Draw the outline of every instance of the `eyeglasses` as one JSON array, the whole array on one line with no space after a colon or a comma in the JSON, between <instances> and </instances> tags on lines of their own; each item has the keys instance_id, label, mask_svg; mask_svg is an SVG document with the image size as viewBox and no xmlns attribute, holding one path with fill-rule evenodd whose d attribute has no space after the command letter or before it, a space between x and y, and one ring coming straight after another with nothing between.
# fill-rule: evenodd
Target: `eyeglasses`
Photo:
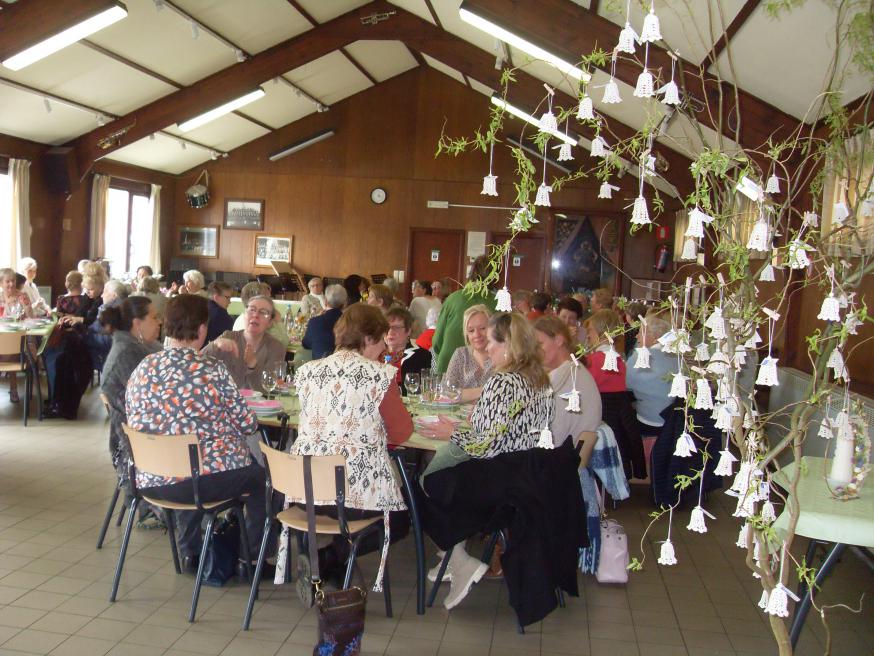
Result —
<instances>
[{"instance_id":1,"label":"eyeglasses","mask_svg":"<svg viewBox=\"0 0 874 656\"><path fill-rule=\"evenodd\" d=\"M232 300L232 296L228 295L222 295L226 300L230 301Z\"/></svg>"},{"instance_id":2,"label":"eyeglasses","mask_svg":"<svg viewBox=\"0 0 874 656\"><path fill-rule=\"evenodd\" d=\"M403 324L397 325L391 325L390 323L389 328L389 332L405 332L407 327Z\"/></svg>"},{"instance_id":3,"label":"eyeglasses","mask_svg":"<svg viewBox=\"0 0 874 656\"><path fill-rule=\"evenodd\" d=\"M264 309L260 309L252 307L246 308L246 313L251 316L257 315L263 318L268 319L272 317L272 312L268 310Z\"/></svg>"}]
</instances>

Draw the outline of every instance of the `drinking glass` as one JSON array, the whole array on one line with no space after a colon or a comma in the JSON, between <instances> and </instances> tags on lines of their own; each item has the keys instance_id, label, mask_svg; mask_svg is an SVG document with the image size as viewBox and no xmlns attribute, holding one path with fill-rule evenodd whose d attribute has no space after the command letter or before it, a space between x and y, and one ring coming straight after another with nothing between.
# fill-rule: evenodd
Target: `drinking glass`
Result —
<instances>
[{"instance_id":1,"label":"drinking glass","mask_svg":"<svg viewBox=\"0 0 874 656\"><path fill-rule=\"evenodd\" d=\"M458 403L461 397L462 390L444 374L440 383L440 393L449 403Z\"/></svg>"},{"instance_id":2,"label":"drinking glass","mask_svg":"<svg viewBox=\"0 0 874 656\"><path fill-rule=\"evenodd\" d=\"M423 370L420 377L421 401L424 403L432 402L434 393L433 378L430 373L430 370Z\"/></svg>"},{"instance_id":3,"label":"drinking glass","mask_svg":"<svg viewBox=\"0 0 874 656\"><path fill-rule=\"evenodd\" d=\"M421 378L419 373L411 373L406 373L404 380L405 388L409 396L415 396L419 394L421 383Z\"/></svg>"},{"instance_id":4,"label":"drinking glass","mask_svg":"<svg viewBox=\"0 0 874 656\"><path fill-rule=\"evenodd\" d=\"M262 384L264 388L267 393L267 399L271 399L270 398L271 393L275 390L277 385L277 381L273 371L269 367L262 372Z\"/></svg>"},{"instance_id":5,"label":"drinking glass","mask_svg":"<svg viewBox=\"0 0 874 656\"><path fill-rule=\"evenodd\" d=\"M286 380L286 376L287 370L287 366L286 362L282 361L278 361L270 368L278 384Z\"/></svg>"}]
</instances>

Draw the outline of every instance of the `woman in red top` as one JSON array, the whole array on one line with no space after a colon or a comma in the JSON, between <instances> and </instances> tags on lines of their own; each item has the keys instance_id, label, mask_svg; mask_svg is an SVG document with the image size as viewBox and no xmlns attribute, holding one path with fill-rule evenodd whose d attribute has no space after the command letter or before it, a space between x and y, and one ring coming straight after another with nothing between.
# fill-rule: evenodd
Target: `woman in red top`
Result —
<instances>
[{"instance_id":1,"label":"woman in red top","mask_svg":"<svg viewBox=\"0 0 874 656\"><path fill-rule=\"evenodd\" d=\"M621 319L614 311L606 310L599 310L590 316L584 324L586 331L589 346L596 349L587 356L587 367L595 381L600 393L623 392L627 390L626 383L626 366L622 354L621 336L615 335L622 326ZM608 333L615 336L616 345L612 343L607 337ZM615 362L615 369L610 365L610 361Z\"/></svg>"}]
</instances>

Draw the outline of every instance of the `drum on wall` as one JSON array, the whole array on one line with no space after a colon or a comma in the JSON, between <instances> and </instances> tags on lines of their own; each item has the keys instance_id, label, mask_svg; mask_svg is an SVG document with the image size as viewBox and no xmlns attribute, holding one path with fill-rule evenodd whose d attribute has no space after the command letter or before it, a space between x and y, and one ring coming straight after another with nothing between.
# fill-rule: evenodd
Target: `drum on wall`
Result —
<instances>
[{"instance_id":1,"label":"drum on wall","mask_svg":"<svg viewBox=\"0 0 874 656\"><path fill-rule=\"evenodd\" d=\"M208 173L205 169L197 178L194 185L190 186L185 192L186 198L188 203L192 208L199 209L207 206L210 198L209 187L209 178ZM201 179L205 181L201 185Z\"/></svg>"}]
</instances>

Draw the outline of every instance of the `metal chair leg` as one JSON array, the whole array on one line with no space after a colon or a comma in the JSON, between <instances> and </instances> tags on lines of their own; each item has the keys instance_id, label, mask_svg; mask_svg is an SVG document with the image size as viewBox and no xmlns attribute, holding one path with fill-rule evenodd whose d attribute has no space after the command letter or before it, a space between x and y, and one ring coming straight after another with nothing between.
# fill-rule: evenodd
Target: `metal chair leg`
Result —
<instances>
[{"instance_id":1,"label":"metal chair leg","mask_svg":"<svg viewBox=\"0 0 874 656\"><path fill-rule=\"evenodd\" d=\"M194 622L195 615L202 583L202 579L208 547L213 537L213 532L215 520L215 514L210 513L203 541L194 587L188 621Z\"/></svg>"},{"instance_id":2,"label":"metal chair leg","mask_svg":"<svg viewBox=\"0 0 874 656\"><path fill-rule=\"evenodd\" d=\"M559 607L564 608L566 607L565 599L563 590L559 586L556 589L556 594Z\"/></svg>"},{"instance_id":3,"label":"metal chair leg","mask_svg":"<svg viewBox=\"0 0 874 656\"><path fill-rule=\"evenodd\" d=\"M175 536L175 516L173 511L169 509L164 510L171 548L171 551L175 570L178 575L182 573Z\"/></svg>"},{"instance_id":4,"label":"metal chair leg","mask_svg":"<svg viewBox=\"0 0 874 656\"><path fill-rule=\"evenodd\" d=\"M351 582L351 578L354 567L358 549L363 536L360 532L353 541L351 546L350 553L347 560L347 566L344 580L343 589L348 589Z\"/></svg>"},{"instance_id":5,"label":"metal chair leg","mask_svg":"<svg viewBox=\"0 0 874 656\"><path fill-rule=\"evenodd\" d=\"M139 499L135 497L132 501L131 506L131 510L129 514L128 519L119 553L119 557L116 568L110 596L110 602L114 602L116 598L122 571L133 525L135 514Z\"/></svg>"},{"instance_id":6,"label":"metal chair leg","mask_svg":"<svg viewBox=\"0 0 874 656\"><path fill-rule=\"evenodd\" d=\"M417 584L417 615L425 614L426 589L426 558L421 520L411 480L403 462L403 452L397 450L389 453L395 458L410 515L416 552Z\"/></svg>"},{"instance_id":7,"label":"metal chair leg","mask_svg":"<svg viewBox=\"0 0 874 656\"><path fill-rule=\"evenodd\" d=\"M263 535L256 564L254 576L251 581L251 586L243 621L242 628L244 631L249 629L250 623L255 601L257 597L259 584L265 558L267 546L269 543L270 534L272 531L272 523L268 517L265 521Z\"/></svg>"},{"instance_id":8,"label":"metal chair leg","mask_svg":"<svg viewBox=\"0 0 874 656\"><path fill-rule=\"evenodd\" d=\"M427 601L427 605L430 609L433 605L443 580L444 575L454 547L450 547L445 553L443 560L442 560L438 571L437 578L432 587Z\"/></svg>"},{"instance_id":9,"label":"metal chair leg","mask_svg":"<svg viewBox=\"0 0 874 656\"><path fill-rule=\"evenodd\" d=\"M812 602L812 595L810 589L796 606L794 613L790 631L790 638L793 649L796 645L804 624ZM820 588L822 583L832 570L848 546L842 543L836 543L829 552L817 573L814 582L814 588Z\"/></svg>"},{"instance_id":10,"label":"metal chair leg","mask_svg":"<svg viewBox=\"0 0 874 656\"><path fill-rule=\"evenodd\" d=\"M247 575L250 581L252 580L253 570L251 560L251 553L247 527L246 526L242 503L233 509L233 511L236 515L240 525L240 530L243 553L245 557L244 561Z\"/></svg>"},{"instance_id":11,"label":"metal chair leg","mask_svg":"<svg viewBox=\"0 0 874 656\"><path fill-rule=\"evenodd\" d=\"M117 485L115 489L101 527L97 542L96 549L100 550L102 548L106 533L114 511L120 492L120 485Z\"/></svg>"}]
</instances>

